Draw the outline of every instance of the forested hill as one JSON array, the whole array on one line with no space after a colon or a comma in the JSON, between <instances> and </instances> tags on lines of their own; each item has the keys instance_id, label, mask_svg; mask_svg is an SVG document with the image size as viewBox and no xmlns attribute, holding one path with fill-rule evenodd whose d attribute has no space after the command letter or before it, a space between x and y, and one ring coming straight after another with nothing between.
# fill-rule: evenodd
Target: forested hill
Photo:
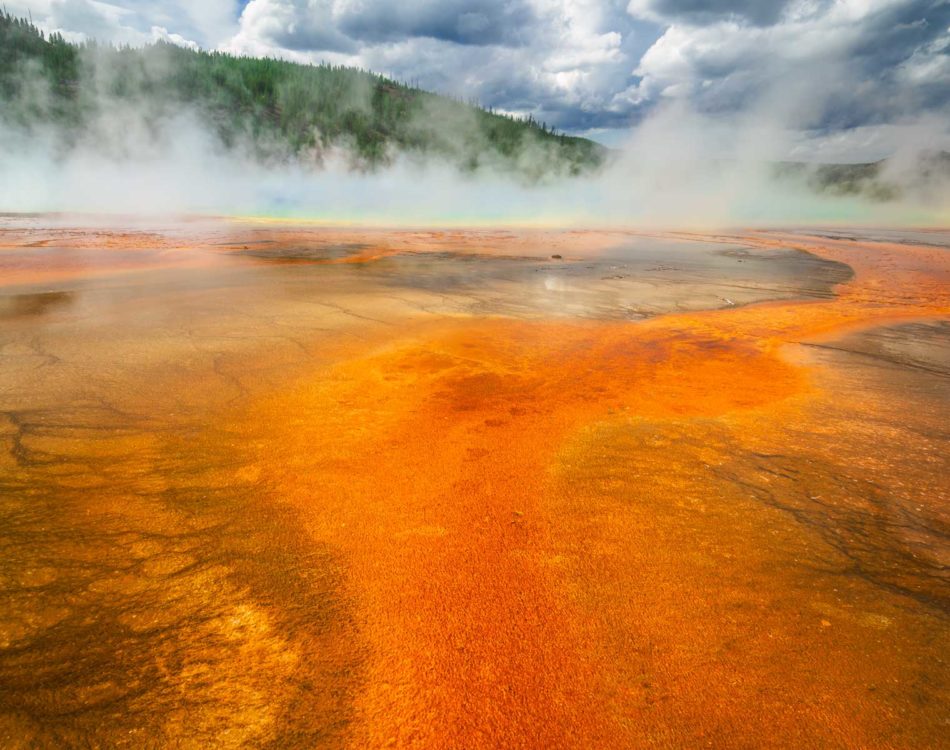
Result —
<instances>
[{"instance_id":1,"label":"forested hill","mask_svg":"<svg viewBox=\"0 0 950 750\"><path fill-rule=\"evenodd\" d=\"M91 43L72 45L57 34L46 36L29 22L0 11L0 117L4 125L28 132L53 132L58 149L66 150L78 144L113 150L123 139L112 125L134 118L155 136L182 115L194 116L225 147L238 148L264 160L289 160L318 165L331 150L345 153L355 168L370 169L387 164L399 154L447 160L463 171L497 169L531 180L559 174L573 175L596 169L605 159L606 149L591 141L558 133L531 119L518 119L424 91L363 70L327 65L302 65L277 60L237 57L217 52L195 51L159 41L143 48L118 48Z\"/></svg>"}]
</instances>

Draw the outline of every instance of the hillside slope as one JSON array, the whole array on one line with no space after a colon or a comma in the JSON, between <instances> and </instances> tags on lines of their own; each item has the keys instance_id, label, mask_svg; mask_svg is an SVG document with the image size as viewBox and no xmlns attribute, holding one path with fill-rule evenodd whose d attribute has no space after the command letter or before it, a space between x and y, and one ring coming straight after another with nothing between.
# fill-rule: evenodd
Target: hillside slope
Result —
<instances>
[{"instance_id":1,"label":"hillside slope","mask_svg":"<svg viewBox=\"0 0 950 750\"><path fill-rule=\"evenodd\" d=\"M53 125L59 148L68 149L80 142L115 149L114 126L134 115L153 136L182 112L197 116L224 147L239 147L264 160L293 160L318 163L332 150L342 150L356 167L370 169L390 162L399 153L444 159L466 172L492 167L532 180L558 174L575 175L598 168L606 158L606 149L589 140L557 133L532 119L513 118L415 88L363 70L329 65L303 65L271 59L242 58L216 52L195 51L162 42L135 49L89 44L73 45L56 33L47 37L29 22L0 11L0 117L7 125L33 131Z\"/></svg>"}]
</instances>

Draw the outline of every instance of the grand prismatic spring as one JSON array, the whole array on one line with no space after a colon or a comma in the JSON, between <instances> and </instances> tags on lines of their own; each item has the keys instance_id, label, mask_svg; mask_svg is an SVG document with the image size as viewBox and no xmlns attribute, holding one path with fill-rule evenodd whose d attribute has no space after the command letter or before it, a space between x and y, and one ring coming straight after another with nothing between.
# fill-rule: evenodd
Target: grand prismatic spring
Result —
<instances>
[{"instance_id":1,"label":"grand prismatic spring","mask_svg":"<svg viewBox=\"0 0 950 750\"><path fill-rule=\"evenodd\" d=\"M719 234L537 231L384 231L226 220L104 229L50 216L7 216L0 227L0 739L2 747L535 748L744 747L938 748L948 744L950 390L950 231L750 231Z\"/></svg>"}]
</instances>

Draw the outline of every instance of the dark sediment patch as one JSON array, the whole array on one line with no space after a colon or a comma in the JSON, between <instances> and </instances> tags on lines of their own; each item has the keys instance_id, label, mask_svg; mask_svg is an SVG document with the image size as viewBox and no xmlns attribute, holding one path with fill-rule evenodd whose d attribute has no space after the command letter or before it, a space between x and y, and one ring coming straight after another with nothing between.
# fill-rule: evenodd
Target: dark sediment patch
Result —
<instances>
[{"instance_id":1,"label":"dark sediment patch","mask_svg":"<svg viewBox=\"0 0 950 750\"><path fill-rule=\"evenodd\" d=\"M831 342L804 342L805 346L873 360L882 365L917 370L950 379L950 321L933 321L908 323L899 325L874 328Z\"/></svg>"},{"instance_id":2,"label":"dark sediment patch","mask_svg":"<svg viewBox=\"0 0 950 750\"><path fill-rule=\"evenodd\" d=\"M282 747L340 746L349 716L349 702L361 669L348 606L339 593L344 570L334 551L305 537L292 510L268 503L252 469L226 447L232 437L223 432L201 438L99 406L64 407L49 410L9 412L0 436L16 465L0 477L0 552L4 561L0 631L0 744L39 747L192 745Z\"/></svg>"},{"instance_id":3,"label":"dark sediment patch","mask_svg":"<svg viewBox=\"0 0 950 750\"><path fill-rule=\"evenodd\" d=\"M607 320L638 319L668 312L711 309L768 301L794 299L829 299L837 285L852 279L853 271L844 263L822 259L810 253L793 250L749 250L740 247L723 250L720 245L693 243L657 243L622 246L586 257L566 257L554 264L549 257L507 256L461 252L402 253L383 258L360 273L386 286L419 289L470 300L466 310L475 314L520 317L571 317Z\"/></svg>"},{"instance_id":4,"label":"dark sediment patch","mask_svg":"<svg viewBox=\"0 0 950 750\"><path fill-rule=\"evenodd\" d=\"M818 229L814 230L804 229L797 229L789 230L791 234L797 234L834 240L842 240L860 242L872 242L930 246L950 249L950 230L921 228L899 229L874 228L860 229L850 228L846 230Z\"/></svg>"},{"instance_id":5,"label":"dark sediment patch","mask_svg":"<svg viewBox=\"0 0 950 750\"><path fill-rule=\"evenodd\" d=\"M41 317L52 311L70 306L75 301L75 293L67 291L49 291L43 292L0 296L0 319L8 318L35 317Z\"/></svg>"},{"instance_id":6,"label":"dark sediment patch","mask_svg":"<svg viewBox=\"0 0 950 750\"><path fill-rule=\"evenodd\" d=\"M251 248L252 242L244 243L237 249L230 251L229 255L251 258L279 263L316 263L340 260L355 256L373 246L367 243L332 243L308 245L304 246L294 244L290 245L279 244L272 241L257 241L257 245Z\"/></svg>"}]
</instances>

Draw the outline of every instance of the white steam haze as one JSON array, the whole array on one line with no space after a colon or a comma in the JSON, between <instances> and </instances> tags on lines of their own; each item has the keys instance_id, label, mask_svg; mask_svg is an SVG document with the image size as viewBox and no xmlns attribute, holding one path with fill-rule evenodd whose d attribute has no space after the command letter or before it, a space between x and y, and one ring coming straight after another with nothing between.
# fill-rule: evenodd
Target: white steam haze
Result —
<instances>
[{"instance_id":1,"label":"white steam haze","mask_svg":"<svg viewBox=\"0 0 950 750\"><path fill-rule=\"evenodd\" d=\"M904 186L899 199L882 201L860 196L817 192L802 179L775 180L769 164L787 155L789 134L765 119L746 117L712 121L677 104L659 109L640 125L624 148L603 169L589 176L552 178L533 185L488 169L465 175L449 164L397 155L391 165L371 172L355 169L344 150L327 154L321 163L264 164L242 149L226 149L196 116L184 113L166 122L160 134L125 116L107 153L94 144L82 144L62 153L53 135L5 128L0 134L0 210L14 212L71 212L160 215L191 214L287 216L333 222L394 225L453 224L465 225L658 226L700 227L818 223L937 224L950 220L950 191L945 181L921 186L918 171L921 152L947 147L946 123L924 120L895 128L896 157L884 169L885 178Z\"/></svg>"},{"instance_id":2,"label":"white steam haze","mask_svg":"<svg viewBox=\"0 0 950 750\"><path fill-rule=\"evenodd\" d=\"M950 223L950 188L945 173L921 175L921 160L929 154L950 150L950 117L943 111L913 115L867 129L851 128L847 137L868 139L868 150L891 154L879 178L899 189L886 200L866 194L842 195L810 186L807 171L776 180L773 169L781 161L821 160L841 133L815 131L814 123L827 103L849 85L847 62L826 55L770 77L754 96L727 111L702 112L672 91L643 117L603 168L585 176L548 177L534 183L488 165L470 174L437 159L393 153L388 166L369 171L355 164L345 145L295 161L261 160L249 142L225 147L198 112L183 108L172 116L158 115L145 99L116 102L103 92L95 122L65 145L61 133L52 125L0 126L0 211L162 215L246 215L306 218L329 222L386 225L508 225L714 227L718 226L814 224L936 225ZM524 149L517 159L529 173L553 156L541 143ZM471 138L476 124L458 120L438 125L459 138ZM38 82L29 95L41 99L46 95ZM354 102L371 92L353 92Z\"/></svg>"}]
</instances>

